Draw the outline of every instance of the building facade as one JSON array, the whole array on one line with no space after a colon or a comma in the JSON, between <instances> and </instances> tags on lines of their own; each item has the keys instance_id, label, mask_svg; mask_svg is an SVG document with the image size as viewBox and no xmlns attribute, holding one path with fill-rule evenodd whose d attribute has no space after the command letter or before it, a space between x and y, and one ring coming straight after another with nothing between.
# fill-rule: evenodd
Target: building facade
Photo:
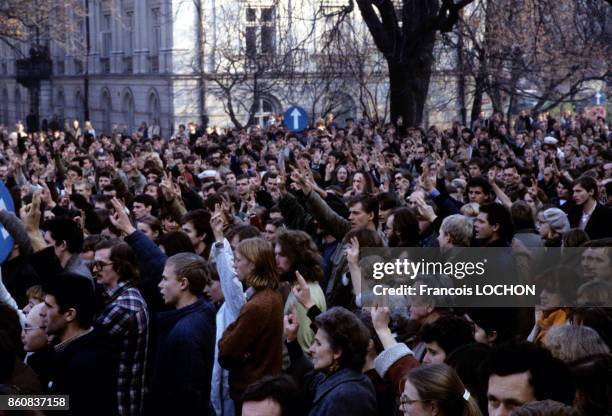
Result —
<instances>
[{"instance_id":1,"label":"building facade","mask_svg":"<svg viewBox=\"0 0 612 416\"><path fill-rule=\"evenodd\" d=\"M388 117L388 88L385 63L373 44L357 9L342 17L346 2L339 0L210 0L204 3L197 0L78 0L89 10L89 55L86 48L87 15L71 17L77 21L75 32L67 35L75 39L70 49L51 40L48 45L54 66L52 78L41 83L39 111L41 120L56 117L62 122L77 119L83 122L85 118L85 103L88 102L90 118L97 132L125 131L134 133L143 121L150 125L156 119L164 136L170 136L181 123L206 121L209 126L230 127L235 125L266 124L272 114L279 114L292 105L303 106L314 120L333 112L340 125L347 118L378 117L381 121ZM17 120L24 120L30 110L30 94L15 81L15 62L29 50L28 44L15 44L20 53L4 44L0 48L0 122L10 126ZM439 84L448 87L448 76L441 76ZM88 100L84 98L88 79ZM437 89L435 78L431 88Z\"/></svg>"}]
</instances>

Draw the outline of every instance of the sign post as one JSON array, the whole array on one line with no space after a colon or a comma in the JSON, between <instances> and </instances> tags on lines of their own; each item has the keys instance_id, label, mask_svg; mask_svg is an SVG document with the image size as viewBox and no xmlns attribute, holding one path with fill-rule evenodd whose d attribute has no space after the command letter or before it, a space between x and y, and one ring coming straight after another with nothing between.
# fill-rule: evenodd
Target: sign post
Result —
<instances>
[{"instance_id":1,"label":"sign post","mask_svg":"<svg viewBox=\"0 0 612 416\"><path fill-rule=\"evenodd\" d=\"M308 127L308 116L306 112L302 107L292 106L287 109L284 114L284 124L286 128L293 132L300 132Z\"/></svg>"}]
</instances>

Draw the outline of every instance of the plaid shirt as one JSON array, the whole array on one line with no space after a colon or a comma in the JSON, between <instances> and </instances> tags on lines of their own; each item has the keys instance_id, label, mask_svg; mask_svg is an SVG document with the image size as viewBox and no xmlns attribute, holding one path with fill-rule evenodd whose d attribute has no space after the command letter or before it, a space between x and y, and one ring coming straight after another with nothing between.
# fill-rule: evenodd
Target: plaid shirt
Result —
<instances>
[{"instance_id":1,"label":"plaid shirt","mask_svg":"<svg viewBox=\"0 0 612 416\"><path fill-rule=\"evenodd\" d=\"M114 338L119 341L120 349L117 392L118 414L122 416L129 415L142 415L143 401L145 393L145 369L147 356L148 342L149 317L146 303L138 289L132 286L131 282L119 282L117 287L105 293L105 309L97 318L97 323L103 328Z\"/></svg>"}]
</instances>

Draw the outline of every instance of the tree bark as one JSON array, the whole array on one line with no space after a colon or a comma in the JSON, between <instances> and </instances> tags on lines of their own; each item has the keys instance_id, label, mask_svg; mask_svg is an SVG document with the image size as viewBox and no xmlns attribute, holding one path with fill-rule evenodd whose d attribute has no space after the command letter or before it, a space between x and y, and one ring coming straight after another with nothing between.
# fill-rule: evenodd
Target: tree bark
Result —
<instances>
[{"instance_id":1,"label":"tree bark","mask_svg":"<svg viewBox=\"0 0 612 416\"><path fill-rule=\"evenodd\" d=\"M423 114L434 64L433 52L437 33L450 31L458 19L460 9L474 0L461 0L457 2L450 0L402 0L401 16L396 13L395 2L388 0L355 0L377 47L383 54L387 62L389 72L391 121L397 125L400 118L402 119L401 129L411 126L419 126L423 121Z\"/></svg>"}]
</instances>

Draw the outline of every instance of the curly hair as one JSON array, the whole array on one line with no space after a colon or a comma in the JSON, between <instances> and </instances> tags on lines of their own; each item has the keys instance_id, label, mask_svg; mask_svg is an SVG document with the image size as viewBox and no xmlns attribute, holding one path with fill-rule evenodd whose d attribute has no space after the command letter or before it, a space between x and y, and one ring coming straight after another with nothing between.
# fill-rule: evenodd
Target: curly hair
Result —
<instances>
[{"instance_id":1,"label":"curly hair","mask_svg":"<svg viewBox=\"0 0 612 416\"><path fill-rule=\"evenodd\" d=\"M341 351L340 364L340 368L349 368L361 372L364 365L370 338L370 333L367 328L359 318L343 307L333 307L316 318L316 324L318 328L326 333L332 348L336 352Z\"/></svg>"},{"instance_id":2,"label":"curly hair","mask_svg":"<svg viewBox=\"0 0 612 416\"><path fill-rule=\"evenodd\" d=\"M313 240L307 233L297 230L290 230L284 229L278 231L274 242L279 245L281 251L284 256L290 259L291 263L291 268L300 272L307 281L318 282L323 278L322 258Z\"/></svg>"}]
</instances>

